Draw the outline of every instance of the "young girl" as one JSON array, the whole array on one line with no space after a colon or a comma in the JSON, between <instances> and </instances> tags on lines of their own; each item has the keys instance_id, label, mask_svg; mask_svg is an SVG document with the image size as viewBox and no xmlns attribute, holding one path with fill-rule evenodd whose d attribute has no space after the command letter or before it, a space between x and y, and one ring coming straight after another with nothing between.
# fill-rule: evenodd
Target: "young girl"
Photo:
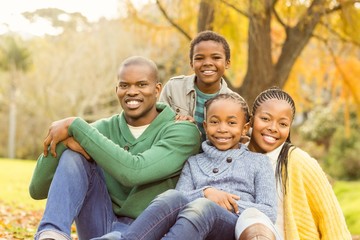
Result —
<instances>
[{"instance_id":1,"label":"young girl","mask_svg":"<svg viewBox=\"0 0 360 240\"><path fill-rule=\"evenodd\" d=\"M283 238L291 240L298 239L351 239L343 214L332 188L318 162L301 149L293 146L290 140L290 130L295 114L295 105L293 100L290 95L278 88L271 88L259 94L253 104L251 124L252 129L251 138L248 147L252 151L266 154L271 159L277 181L278 211L276 225ZM246 228L246 222L238 221L236 228L236 239L249 233L257 235L254 225Z\"/></svg>"},{"instance_id":2,"label":"young girl","mask_svg":"<svg viewBox=\"0 0 360 240\"><path fill-rule=\"evenodd\" d=\"M249 111L246 102L236 94L220 94L214 98L206 102L204 128L209 139L201 144L204 152L189 158L183 169L175 190L170 190L158 196L150 205L131 225L121 239L220 239L224 240L229 239L233 240L235 236L235 225L239 215L248 209L255 208L267 215L274 223L276 219L276 192L275 180L270 162L265 155L249 151L245 145L239 143L240 138L249 130ZM271 232L266 236L270 239L275 239Z\"/></svg>"}]
</instances>

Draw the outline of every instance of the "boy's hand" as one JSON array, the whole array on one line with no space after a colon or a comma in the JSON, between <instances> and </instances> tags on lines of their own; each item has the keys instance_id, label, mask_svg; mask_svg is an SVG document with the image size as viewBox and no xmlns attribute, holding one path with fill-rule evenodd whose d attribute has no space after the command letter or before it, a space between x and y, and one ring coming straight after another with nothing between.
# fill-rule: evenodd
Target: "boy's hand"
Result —
<instances>
[{"instance_id":1,"label":"boy's hand","mask_svg":"<svg viewBox=\"0 0 360 240\"><path fill-rule=\"evenodd\" d=\"M185 115L176 115L175 120L178 121L188 121L194 123L195 123L195 121L193 117Z\"/></svg>"},{"instance_id":2,"label":"boy's hand","mask_svg":"<svg viewBox=\"0 0 360 240\"><path fill-rule=\"evenodd\" d=\"M240 198L239 196L223 191L211 187L204 190L204 196L215 203L231 212L237 213L238 215L239 211L238 206L235 200L239 200Z\"/></svg>"},{"instance_id":3,"label":"boy's hand","mask_svg":"<svg viewBox=\"0 0 360 240\"><path fill-rule=\"evenodd\" d=\"M89 155L81 145L72 137L68 137L68 138L63 141L62 141L64 145L70 149L83 155L87 160L91 160L91 157Z\"/></svg>"},{"instance_id":4,"label":"boy's hand","mask_svg":"<svg viewBox=\"0 0 360 240\"><path fill-rule=\"evenodd\" d=\"M50 145L50 151L53 156L56 157L56 145L60 142L68 138L69 136L68 132L68 128L75 119L75 117L69 117L71 118L67 118L57 121L53 122L49 128L49 130L44 142L43 147L44 145L44 156L47 156L48 152L48 148Z\"/></svg>"}]
</instances>

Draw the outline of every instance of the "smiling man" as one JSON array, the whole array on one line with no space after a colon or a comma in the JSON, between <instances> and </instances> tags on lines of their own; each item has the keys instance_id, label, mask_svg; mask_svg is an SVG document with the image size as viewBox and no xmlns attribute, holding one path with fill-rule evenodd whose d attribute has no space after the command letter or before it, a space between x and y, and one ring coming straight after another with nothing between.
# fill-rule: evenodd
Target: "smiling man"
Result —
<instances>
[{"instance_id":1,"label":"smiling man","mask_svg":"<svg viewBox=\"0 0 360 240\"><path fill-rule=\"evenodd\" d=\"M158 71L154 62L143 57L135 56L125 60L119 68L116 91L123 113L89 124L79 117L72 117L57 121L52 123L44 143L44 153L40 155L30 185L30 194L35 199L48 199L44 215L40 223L35 239L70 239L71 224L75 221L78 235L80 239L89 239L101 236L112 231L124 231L158 194L175 187L180 172L186 159L199 150L200 140L199 132L194 124L187 121L175 122L175 113L165 104L157 103L157 99L161 90L161 85L158 80Z\"/></svg>"}]
</instances>

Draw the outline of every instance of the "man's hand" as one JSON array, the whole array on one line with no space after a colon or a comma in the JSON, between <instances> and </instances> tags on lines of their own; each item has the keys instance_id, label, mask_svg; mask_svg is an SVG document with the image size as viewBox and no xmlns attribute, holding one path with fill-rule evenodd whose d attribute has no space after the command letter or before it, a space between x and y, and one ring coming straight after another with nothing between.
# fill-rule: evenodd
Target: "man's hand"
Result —
<instances>
[{"instance_id":1,"label":"man's hand","mask_svg":"<svg viewBox=\"0 0 360 240\"><path fill-rule=\"evenodd\" d=\"M91 160L91 157L89 155L81 145L72 137L68 137L68 138L63 141L62 141L64 145L72 150L81 154L88 160Z\"/></svg>"},{"instance_id":2,"label":"man's hand","mask_svg":"<svg viewBox=\"0 0 360 240\"><path fill-rule=\"evenodd\" d=\"M215 203L231 212L238 213L239 213L237 202L235 201L240 199L240 197L236 195L210 187L211 188L206 188L204 191L204 196Z\"/></svg>"},{"instance_id":3,"label":"man's hand","mask_svg":"<svg viewBox=\"0 0 360 240\"><path fill-rule=\"evenodd\" d=\"M47 156L48 152L48 148L50 145L50 151L53 156L56 157L56 145L60 142L68 138L69 137L68 132L68 128L71 124L74 121L75 117L69 117L71 118L67 118L60 120L54 122L50 125L48 133L44 141L44 156Z\"/></svg>"}]
</instances>

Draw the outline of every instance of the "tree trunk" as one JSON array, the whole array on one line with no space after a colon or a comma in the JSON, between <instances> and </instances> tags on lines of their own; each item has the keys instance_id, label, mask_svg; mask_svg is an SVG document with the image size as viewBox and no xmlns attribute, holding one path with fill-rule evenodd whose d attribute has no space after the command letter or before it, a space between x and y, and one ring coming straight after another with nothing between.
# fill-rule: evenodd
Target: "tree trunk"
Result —
<instances>
[{"instance_id":1,"label":"tree trunk","mask_svg":"<svg viewBox=\"0 0 360 240\"><path fill-rule=\"evenodd\" d=\"M299 21L294 27L284 26L286 30L286 38L284 42L280 56L275 64L272 62L271 49L270 26L272 11L272 1L266 0L258 1L250 1L249 18L250 24L248 34L249 43L248 54L248 65L246 74L242 85L238 88L232 88L241 94L248 102L250 107L258 94L269 87L276 86L283 88L295 62L310 39L314 30L320 19L324 10L324 4L325 0L314 0L311 5Z\"/></svg>"},{"instance_id":2,"label":"tree trunk","mask_svg":"<svg viewBox=\"0 0 360 240\"><path fill-rule=\"evenodd\" d=\"M11 86L10 93L9 115L8 144L8 158L12 159L15 158L16 144L15 140L16 134L16 113L17 111L15 98L16 90L17 89L13 86Z\"/></svg>"},{"instance_id":3,"label":"tree trunk","mask_svg":"<svg viewBox=\"0 0 360 240\"><path fill-rule=\"evenodd\" d=\"M248 58L247 71L242 86L235 90L241 94L248 102L251 106L258 93L274 83L271 82L274 74L274 69L272 61L271 50L270 26L271 18L271 2L267 0L260 1L249 1L249 19L248 42Z\"/></svg>"},{"instance_id":4,"label":"tree trunk","mask_svg":"<svg viewBox=\"0 0 360 240\"><path fill-rule=\"evenodd\" d=\"M199 32L207 30L213 30L214 14L214 0L201 0L199 10L199 12L197 24L197 31Z\"/></svg>"}]
</instances>

